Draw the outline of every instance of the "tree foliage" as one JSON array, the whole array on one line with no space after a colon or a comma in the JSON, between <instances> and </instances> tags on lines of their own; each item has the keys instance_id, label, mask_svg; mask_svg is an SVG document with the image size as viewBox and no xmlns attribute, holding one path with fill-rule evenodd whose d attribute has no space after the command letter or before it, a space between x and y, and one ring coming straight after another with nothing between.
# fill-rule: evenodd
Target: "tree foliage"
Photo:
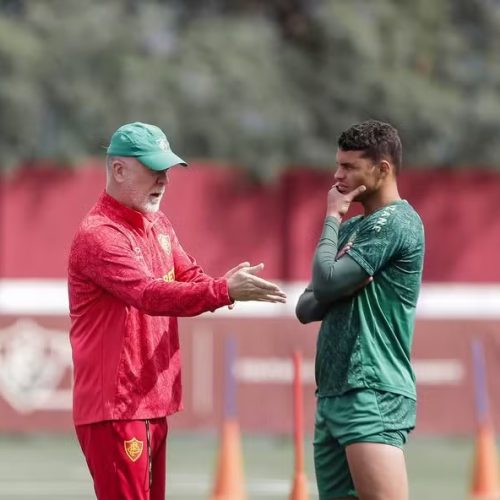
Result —
<instances>
[{"instance_id":1,"label":"tree foliage","mask_svg":"<svg viewBox=\"0 0 500 500\"><path fill-rule=\"evenodd\" d=\"M113 130L124 122L137 120L156 123L166 131L176 151L187 158L210 158L243 166L262 178L270 177L287 165L327 166L333 163L336 138L347 125L371 117L389 121L400 129L404 142L406 163L419 166L499 165L500 138L500 8L495 0L237 0L106 0L0 0L0 127L1 167L8 167L33 158L53 158L76 163L84 156L101 154Z\"/></svg>"}]
</instances>

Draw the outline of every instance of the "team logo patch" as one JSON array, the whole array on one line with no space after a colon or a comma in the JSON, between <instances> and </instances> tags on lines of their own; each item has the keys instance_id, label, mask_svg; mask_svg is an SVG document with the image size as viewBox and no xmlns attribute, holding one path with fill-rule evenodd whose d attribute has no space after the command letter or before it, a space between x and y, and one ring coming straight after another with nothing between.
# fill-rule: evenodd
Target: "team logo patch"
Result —
<instances>
[{"instance_id":1,"label":"team logo patch","mask_svg":"<svg viewBox=\"0 0 500 500\"><path fill-rule=\"evenodd\" d=\"M165 234L160 234L158 237L158 241L160 245L167 255L171 255L171 244L169 236Z\"/></svg>"},{"instance_id":2,"label":"team logo patch","mask_svg":"<svg viewBox=\"0 0 500 500\"><path fill-rule=\"evenodd\" d=\"M130 440L124 441L124 445L125 451L127 455L131 460L133 462L137 461L140 457L142 453L143 449L143 441L138 441L135 437Z\"/></svg>"},{"instance_id":3,"label":"team logo patch","mask_svg":"<svg viewBox=\"0 0 500 500\"><path fill-rule=\"evenodd\" d=\"M156 141L156 144L157 142L159 148L163 151L169 151L170 149L170 147L168 142L165 138L161 138Z\"/></svg>"}]
</instances>

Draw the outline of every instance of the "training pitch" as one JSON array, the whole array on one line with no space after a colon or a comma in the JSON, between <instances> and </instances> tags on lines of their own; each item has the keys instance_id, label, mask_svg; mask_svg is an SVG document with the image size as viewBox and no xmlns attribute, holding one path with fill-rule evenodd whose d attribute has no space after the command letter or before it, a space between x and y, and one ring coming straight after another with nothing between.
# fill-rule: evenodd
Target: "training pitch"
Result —
<instances>
[{"instance_id":1,"label":"training pitch","mask_svg":"<svg viewBox=\"0 0 500 500\"><path fill-rule=\"evenodd\" d=\"M0 435L0 499L19 500L90 500L94 498L90 477L77 444L72 435L57 436L20 436ZM406 449L412 500L465 500L468 496L473 457L473 439L459 438L453 439L412 437ZM216 434L180 434L173 431L168 444L167 499L172 500L191 500L208 499L214 482L219 440ZM282 437L245 435L242 441L245 481L248 499L263 500L287 499L290 494L294 464L292 439ZM306 465L311 500L318 498L314 482L311 440L309 436L305 442Z\"/></svg>"}]
</instances>

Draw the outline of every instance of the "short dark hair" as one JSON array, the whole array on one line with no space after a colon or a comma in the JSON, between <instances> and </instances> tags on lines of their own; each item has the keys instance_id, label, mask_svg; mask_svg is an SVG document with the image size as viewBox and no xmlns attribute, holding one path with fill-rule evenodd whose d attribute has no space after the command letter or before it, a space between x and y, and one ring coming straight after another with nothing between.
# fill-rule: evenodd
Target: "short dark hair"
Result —
<instances>
[{"instance_id":1,"label":"short dark hair","mask_svg":"<svg viewBox=\"0 0 500 500\"><path fill-rule=\"evenodd\" d=\"M368 120L352 126L340 134L338 141L338 146L341 150L348 151L363 151L365 157L377 162L384 158L388 158L394 164L397 175L402 167L402 144L397 129L387 123L375 120Z\"/></svg>"}]
</instances>

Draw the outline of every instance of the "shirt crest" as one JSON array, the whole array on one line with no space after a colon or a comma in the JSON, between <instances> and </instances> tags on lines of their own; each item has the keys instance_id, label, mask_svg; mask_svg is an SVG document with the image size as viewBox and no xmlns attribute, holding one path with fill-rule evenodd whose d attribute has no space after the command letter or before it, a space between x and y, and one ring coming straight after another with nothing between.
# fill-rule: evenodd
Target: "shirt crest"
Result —
<instances>
[{"instance_id":1,"label":"shirt crest","mask_svg":"<svg viewBox=\"0 0 500 500\"><path fill-rule=\"evenodd\" d=\"M169 236L165 234L161 234L159 235L158 236L158 241L160 245L167 255L171 255L171 244Z\"/></svg>"}]
</instances>

